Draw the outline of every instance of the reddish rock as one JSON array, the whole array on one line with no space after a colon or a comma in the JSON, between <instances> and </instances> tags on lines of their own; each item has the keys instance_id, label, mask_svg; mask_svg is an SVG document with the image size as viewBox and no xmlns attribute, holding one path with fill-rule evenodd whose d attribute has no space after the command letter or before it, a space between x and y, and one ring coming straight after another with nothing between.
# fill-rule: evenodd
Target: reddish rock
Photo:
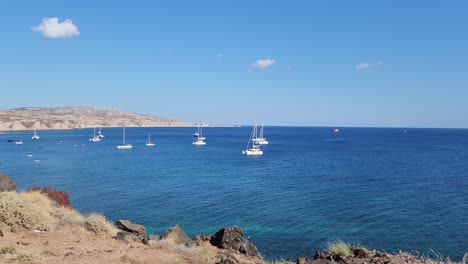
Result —
<instances>
[{"instance_id":1,"label":"reddish rock","mask_svg":"<svg viewBox=\"0 0 468 264\"><path fill-rule=\"evenodd\" d=\"M170 240L174 242L176 244L182 244L188 246L192 246L194 242L193 242L181 228L178 224L176 226L172 227L166 231L160 236L160 240Z\"/></svg>"},{"instance_id":2,"label":"reddish rock","mask_svg":"<svg viewBox=\"0 0 468 264\"><path fill-rule=\"evenodd\" d=\"M48 198L54 201L58 204L64 207L71 208L71 206L68 194L64 191L57 191L56 189L49 187L42 188L40 187L35 187L29 190L30 191L37 191L42 193L48 196Z\"/></svg>"},{"instance_id":3,"label":"reddish rock","mask_svg":"<svg viewBox=\"0 0 468 264\"><path fill-rule=\"evenodd\" d=\"M144 226L142 225L135 224L130 221L126 220L118 220L116 223L116 227L121 230L129 232L133 234L143 241L144 240L146 240L146 230Z\"/></svg>"},{"instance_id":4,"label":"reddish rock","mask_svg":"<svg viewBox=\"0 0 468 264\"><path fill-rule=\"evenodd\" d=\"M211 239L210 243L214 246L223 249L233 250L238 252L249 257L256 257L262 259L262 257L258 251L255 245L248 242L243 233L240 227L236 226L228 227L220 229Z\"/></svg>"},{"instance_id":5,"label":"reddish rock","mask_svg":"<svg viewBox=\"0 0 468 264\"><path fill-rule=\"evenodd\" d=\"M314 256L315 261L316 260L321 259L325 259L327 258L327 254L325 252L318 250Z\"/></svg>"}]
</instances>

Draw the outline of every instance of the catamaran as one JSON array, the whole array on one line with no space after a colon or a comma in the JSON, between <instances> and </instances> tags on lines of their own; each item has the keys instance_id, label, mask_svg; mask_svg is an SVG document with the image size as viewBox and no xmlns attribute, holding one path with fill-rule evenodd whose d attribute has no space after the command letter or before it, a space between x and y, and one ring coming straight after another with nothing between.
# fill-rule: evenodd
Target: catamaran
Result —
<instances>
[{"instance_id":1,"label":"catamaran","mask_svg":"<svg viewBox=\"0 0 468 264\"><path fill-rule=\"evenodd\" d=\"M206 145L206 141L205 143L204 141L206 138L202 136L202 127L198 126L198 129L196 133L197 135L198 133L197 140L192 143L194 145Z\"/></svg>"},{"instance_id":2,"label":"catamaran","mask_svg":"<svg viewBox=\"0 0 468 264\"><path fill-rule=\"evenodd\" d=\"M259 136L257 137L256 132L255 134L255 136L253 140L254 142L255 143L259 145L265 145L270 144L264 136L264 124L262 123ZM255 125L255 133L257 130L256 125L256 124Z\"/></svg>"},{"instance_id":3,"label":"catamaran","mask_svg":"<svg viewBox=\"0 0 468 264\"><path fill-rule=\"evenodd\" d=\"M120 149L133 149L133 145L126 143L125 142L125 125L123 128L123 143L122 145L118 145L117 148Z\"/></svg>"},{"instance_id":4,"label":"catamaran","mask_svg":"<svg viewBox=\"0 0 468 264\"><path fill-rule=\"evenodd\" d=\"M97 142L101 141L99 137L97 136L96 135L96 128L94 128L93 134L93 138L90 138L89 141L92 142Z\"/></svg>"},{"instance_id":5,"label":"catamaran","mask_svg":"<svg viewBox=\"0 0 468 264\"><path fill-rule=\"evenodd\" d=\"M37 135L37 131L35 128L34 133L34 135L32 137L33 140L37 140L41 138Z\"/></svg>"},{"instance_id":6,"label":"catamaran","mask_svg":"<svg viewBox=\"0 0 468 264\"><path fill-rule=\"evenodd\" d=\"M151 142L151 134L149 134L146 142L146 146L150 147L155 146L155 144Z\"/></svg>"},{"instance_id":7,"label":"catamaran","mask_svg":"<svg viewBox=\"0 0 468 264\"><path fill-rule=\"evenodd\" d=\"M256 137L257 139L257 128L256 123L253 128L252 132L245 150L243 151L242 152L243 155L249 155L256 156L263 155L263 151L261 150L259 146L254 140ZM252 148L249 149L250 143L251 141L252 143Z\"/></svg>"},{"instance_id":8,"label":"catamaran","mask_svg":"<svg viewBox=\"0 0 468 264\"><path fill-rule=\"evenodd\" d=\"M104 135L102 133L101 126L99 129L98 136L96 137L100 138L104 138Z\"/></svg>"}]
</instances>

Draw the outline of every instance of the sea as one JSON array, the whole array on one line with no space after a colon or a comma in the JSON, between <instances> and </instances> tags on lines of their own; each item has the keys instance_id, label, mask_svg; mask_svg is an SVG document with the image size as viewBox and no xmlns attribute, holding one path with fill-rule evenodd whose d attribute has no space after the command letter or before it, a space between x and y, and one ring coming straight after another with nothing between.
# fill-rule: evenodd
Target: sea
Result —
<instances>
[{"instance_id":1,"label":"sea","mask_svg":"<svg viewBox=\"0 0 468 264\"><path fill-rule=\"evenodd\" d=\"M331 241L339 240L387 252L403 251L461 259L468 250L468 129L340 128L339 133L333 133L330 127L265 127L265 136L271 144L263 146L264 156L243 156L252 127L236 128L204 128L207 146L192 146L194 128L126 128L127 141L136 147L131 150L118 150L116 146L122 143L122 128L103 128L104 137L100 143L89 142L93 129L39 131L40 140L31 140L32 131L9 132L0 135L0 171L16 179L19 191L36 186L49 186L68 192L73 207L83 213L100 212L110 220L127 219L146 226L149 234L161 233L177 223L190 235L213 233L223 227L238 225L267 259L281 258L294 260L299 255L313 255L317 249L325 249ZM155 145L151 148L144 145L150 132ZM24 141L23 145L6 142L10 139Z\"/></svg>"}]
</instances>

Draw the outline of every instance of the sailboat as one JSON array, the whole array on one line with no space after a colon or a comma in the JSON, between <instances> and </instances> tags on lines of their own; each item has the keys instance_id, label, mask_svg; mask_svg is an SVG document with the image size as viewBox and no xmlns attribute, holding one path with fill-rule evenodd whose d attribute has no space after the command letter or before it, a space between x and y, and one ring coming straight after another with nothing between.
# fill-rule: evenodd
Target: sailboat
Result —
<instances>
[{"instance_id":1,"label":"sailboat","mask_svg":"<svg viewBox=\"0 0 468 264\"><path fill-rule=\"evenodd\" d=\"M126 143L125 142L125 125L123 128L123 143L122 145L118 145L117 148L120 149L133 149L133 145Z\"/></svg>"},{"instance_id":2,"label":"sailboat","mask_svg":"<svg viewBox=\"0 0 468 264\"><path fill-rule=\"evenodd\" d=\"M262 124L258 138L255 134L254 143L255 143L259 145L265 145L270 144L264 136L264 125L262 122ZM255 133L257 129L255 123Z\"/></svg>"},{"instance_id":3,"label":"sailboat","mask_svg":"<svg viewBox=\"0 0 468 264\"><path fill-rule=\"evenodd\" d=\"M33 140L37 140L41 138L37 135L37 131L35 128L34 133L34 135L32 137Z\"/></svg>"},{"instance_id":4,"label":"sailboat","mask_svg":"<svg viewBox=\"0 0 468 264\"><path fill-rule=\"evenodd\" d=\"M206 145L206 141L205 143L204 141L206 138L202 136L202 127L198 126L198 129L196 133L197 135L198 133L197 140L192 143L194 145Z\"/></svg>"},{"instance_id":5,"label":"sailboat","mask_svg":"<svg viewBox=\"0 0 468 264\"><path fill-rule=\"evenodd\" d=\"M89 141L92 142L97 142L101 141L99 137L97 136L96 135L96 128L94 128L93 134L93 138L90 138Z\"/></svg>"},{"instance_id":6,"label":"sailboat","mask_svg":"<svg viewBox=\"0 0 468 264\"><path fill-rule=\"evenodd\" d=\"M243 151L242 152L243 155L247 155L256 156L263 155L263 151L261 150L259 145L255 143L255 139L257 138L257 127L256 123L253 127L253 129L247 145L245 150ZM249 149L250 143L251 141L252 143L252 148Z\"/></svg>"},{"instance_id":7,"label":"sailboat","mask_svg":"<svg viewBox=\"0 0 468 264\"><path fill-rule=\"evenodd\" d=\"M151 142L151 134L149 134L146 142L146 146L150 147L155 146L155 144Z\"/></svg>"},{"instance_id":8,"label":"sailboat","mask_svg":"<svg viewBox=\"0 0 468 264\"><path fill-rule=\"evenodd\" d=\"M101 126L99 129L98 136L96 137L100 138L104 138L104 135L102 133Z\"/></svg>"}]
</instances>

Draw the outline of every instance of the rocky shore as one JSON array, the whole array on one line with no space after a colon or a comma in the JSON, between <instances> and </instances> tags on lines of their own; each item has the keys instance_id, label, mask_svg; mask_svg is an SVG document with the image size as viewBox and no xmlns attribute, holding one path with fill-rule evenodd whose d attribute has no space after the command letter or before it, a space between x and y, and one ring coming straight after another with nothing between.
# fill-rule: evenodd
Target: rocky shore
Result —
<instances>
[{"instance_id":1,"label":"rocky shore","mask_svg":"<svg viewBox=\"0 0 468 264\"><path fill-rule=\"evenodd\" d=\"M308 264L330 264L334 263L353 264L403 264L410 263L419 264L454 263L449 260L421 258L407 253L390 254L351 245L339 241L331 242L326 251L318 251L312 256L300 256L292 260L267 260L258 250L256 246L248 241L241 228L237 226L220 228L215 234L203 234L190 238L178 224L159 234L148 234L144 226L124 219L111 223L102 215L94 214L84 216L72 209L67 192L48 187L44 188L37 187L17 194L15 181L6 175L0 173L0 263L131 263L135 264L146 263L231 264L283 264L287 263ZM467 264L466 256L461 263Z\"/></svg>"}]
</instances>

